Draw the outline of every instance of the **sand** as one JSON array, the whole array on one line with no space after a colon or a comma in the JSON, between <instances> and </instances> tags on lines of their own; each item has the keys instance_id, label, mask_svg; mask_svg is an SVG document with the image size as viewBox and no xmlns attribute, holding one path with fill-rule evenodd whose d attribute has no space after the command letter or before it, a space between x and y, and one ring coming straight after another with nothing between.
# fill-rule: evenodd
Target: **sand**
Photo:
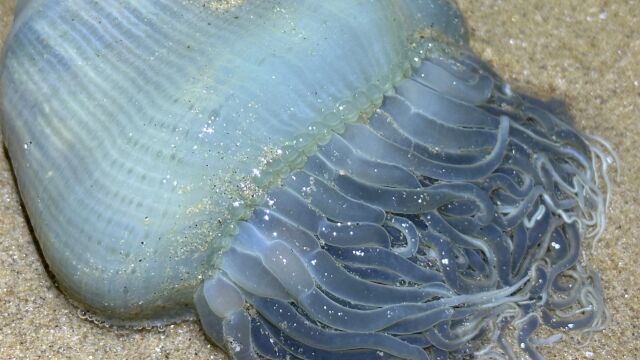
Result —
<instances>
[{"instance_id":1,"label":"sand","mask_svg":"<svg viewBox=\"0 0 640 360\"><path fill-rule=\"evenodd\" d=\"M609 328L593 337L586 345L569 334L556 346L542 349L548 359L637 359L640 355L639 333L640 323L640 306L637 301L640 279L638 272L640 255L637 219L640 207L640 158L635 153L640 142L640 37L640 3L629 0L568 0L558 1L536 0L459 0L460 5L470 28L473 48L516 88L545 97L554 96L567 102L579 128L588 133L600 135L611 142L622 160L620 175L609 211L608 227L595 252L589 254L591 265L600 272L612 318ZM224 359L224 355L206 340L197 323L190 322L169 326L164 330L127 330L102 327L81 318L77 310L65 299L46 272L27 223L5 153L0 153L0 359ZM4 38L10 25L15 0L0 0L0 38Z\"/></svg>"}]
</instances>

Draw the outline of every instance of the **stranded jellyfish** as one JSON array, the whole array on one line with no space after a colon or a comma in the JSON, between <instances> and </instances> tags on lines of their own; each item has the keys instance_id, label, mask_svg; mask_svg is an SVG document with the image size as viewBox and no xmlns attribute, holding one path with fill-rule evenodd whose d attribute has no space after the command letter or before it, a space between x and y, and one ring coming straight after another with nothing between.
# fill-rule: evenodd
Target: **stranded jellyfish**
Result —
<instances>
[{"instance_id":1,"label":"stranded jellyfish","mask_svg":"<svg viewBox=\"0 0 640 360\"><path fill-rule=\"evenodd\" d=\"M514 91L469 50L464 23L456 9L445 0L352 1L176 1L94 2L75 0L18 0L15 24L5 47L0 80L3 133L24 204L45 259L61 290L77 305L114 325L158 325L198 317L207 336L236 359L423 359L515 357L517 352L539 359L536 345L554 341L534 335L539 326L588 332L603 328L607 318L598 276L580 264L583 240L600 236L604 228L610 157L607 143L579 132L559 102L540 100Z\"/></svg>"}]
</instances>

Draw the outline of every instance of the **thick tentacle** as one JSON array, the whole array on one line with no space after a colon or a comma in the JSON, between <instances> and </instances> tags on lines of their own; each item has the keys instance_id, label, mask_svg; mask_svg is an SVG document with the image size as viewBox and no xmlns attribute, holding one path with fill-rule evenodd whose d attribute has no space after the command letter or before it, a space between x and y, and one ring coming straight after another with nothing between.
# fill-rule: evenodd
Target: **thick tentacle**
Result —
<instances>
[{"instance_id":1,"label":"thick tentacle","mask_svg":"<svg viewBox=\"0 0 640 360\"><path fill-rule=\"evenodd\" d=\"M554 104L516 94L480 61L465 52L454 57L435 57L424 60L409 78L400 82L366 124L352 124L309 155L303 167L291 173L244 222L237 225L238 231L211 278L204 281L194 299L205 333L236 358L300 359L457 358L474 355L483 358L515 358L519 351L534 359L540 356L536 347L556 339L536 340L534 331L543 323L553 328L592 330L602 328L607 319L598 278L578 263L584 237L601 235L609 183L606 172L611 163L606 143L581 136ZM516 349L512 349L506 339L511 324L515 326Z\"/></svg>"}]
</instances>

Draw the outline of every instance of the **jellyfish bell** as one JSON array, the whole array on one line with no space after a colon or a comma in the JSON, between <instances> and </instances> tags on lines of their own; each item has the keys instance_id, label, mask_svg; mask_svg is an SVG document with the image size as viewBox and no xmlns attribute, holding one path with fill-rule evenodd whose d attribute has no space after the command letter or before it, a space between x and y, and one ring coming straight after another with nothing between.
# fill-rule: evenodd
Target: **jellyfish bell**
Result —
<instances>
[{"instance_id":1,"label":"jellyfish bell","mask_svg":"<svg viewBox=\"0 0 640 360\"><path fill-rule=\"evenodd\" d=\"M24 204L47 263L64 293L80 306L111 323L124 325L161 324L197 316L209 338L236 358L426 358L430 356L479 354L488 346L509 354L501 337L507 324L515 324L525 353L537 357L532 335L539 323L585 330L600 329L607 318L597 277L576 264L583 238L602 232L606 196L598 182L608 185L604 146L577 131L555 104L514 92L467 48L465 27L457 10L449 2L434 0L385 2L353 1L244 2L219 9L194 2L142 1L133 4L35 0L21 3L4 55L0 83L4 136Z\"/></svg>"}]
</instances>

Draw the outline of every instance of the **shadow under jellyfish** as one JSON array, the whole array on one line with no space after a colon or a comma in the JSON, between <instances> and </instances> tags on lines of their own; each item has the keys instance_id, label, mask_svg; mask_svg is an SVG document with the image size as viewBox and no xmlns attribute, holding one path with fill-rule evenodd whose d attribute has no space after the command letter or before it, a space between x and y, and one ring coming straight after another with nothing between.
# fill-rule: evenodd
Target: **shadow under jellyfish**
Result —
<instances>
[{"instance_id":1,"label":"shadow under jellyfish","mask_svg":"<svg viewBox=\"0 0 640 360\"><path fill-rule=\"evenodd\" d=\"M607 315L599 279L580 259L584 239L597 239L604 231L609 185L607 170L615 158L606 142L578 133L562 104L517 93L468 49L465 26L457 10L445 0L363 1L246 1L224 7L218 2L143 0L129 3L70 0L19 0L15 23L4 50L0 80L3 133L24 203L46 260L62 291L75 303L113 325L157 325L198 317L207 336L236 359L378 359L515 358L519 353L540 359L536 346L553 342L558 336L540 340L533 333L541 325L590 333L606 326Z\"/></svg>"}]
</instances>

